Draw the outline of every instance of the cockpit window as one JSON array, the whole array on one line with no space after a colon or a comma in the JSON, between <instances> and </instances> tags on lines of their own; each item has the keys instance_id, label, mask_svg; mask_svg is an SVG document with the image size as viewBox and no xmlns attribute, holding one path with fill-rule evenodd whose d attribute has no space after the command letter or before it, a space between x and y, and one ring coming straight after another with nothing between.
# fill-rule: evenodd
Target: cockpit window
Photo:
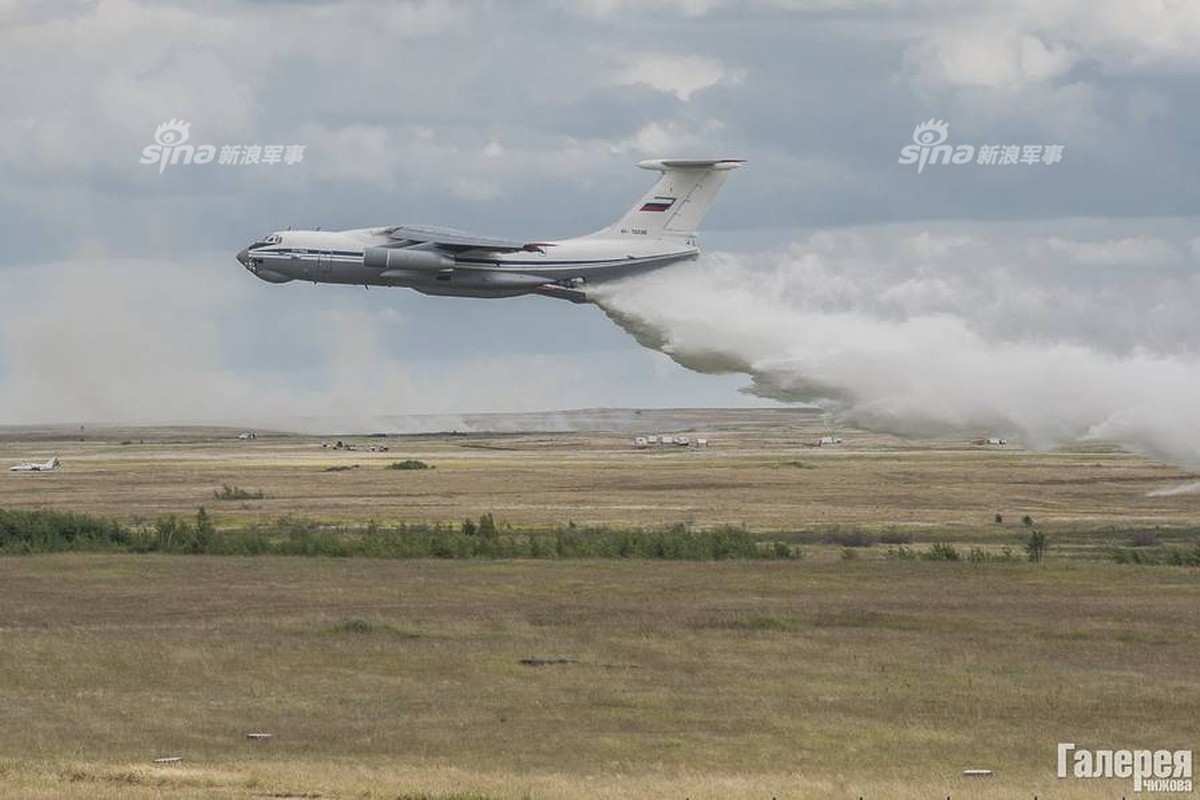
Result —
<instances>
[{"instance_id":1,"label":"cockpit window","mask_svg":"<svg viewBox=\"0 0 1200 800\"><path fill-rule=\"evenodd\" d=\"M282 237L277 234L271 234L254 243L248 247L249 250L253 250L272 245L282 243Z\"/></svg>"}]
</instances>

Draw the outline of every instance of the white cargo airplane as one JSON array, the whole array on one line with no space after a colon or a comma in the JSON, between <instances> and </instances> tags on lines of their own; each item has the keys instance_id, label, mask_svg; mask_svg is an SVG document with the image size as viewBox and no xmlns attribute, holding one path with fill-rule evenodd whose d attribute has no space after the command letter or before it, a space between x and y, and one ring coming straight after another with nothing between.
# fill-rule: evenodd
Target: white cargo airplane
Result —
<instances>
[{"instance_id":1,"label":"white cargo airplane","mask_svg":"<svg viewBox=\"0 0 1200 800\"><path fill-rule=\"evenodd\" d=\"M579 302L588 302L587 288L591 286L697 257L696 229L728 173L745 162L740 159L654 159L640 162L637 166L662 173L652 188L620 220L595 233L571 239L526 242L480 237L454 229L407 225L337 231L299 230L276 231L236 254L243 266L266 282L281 283L299 279L319 283L408 287L425 294L473 297L507 297L533 293Z\"/></svg>"},{"instance_id":2,"label":"white cargo airplane","mask_svg":"<svg viewBox=\"0 0 1200 800\"><path fill-rule=\"evenodd\" d=\"M58 457L53 457L47 461L42 463L34 462L30 462L20 463L10 467L10 471L19 472L44 472L53 471L58 468L60 463Z\"/></svg>"}]
</instances>

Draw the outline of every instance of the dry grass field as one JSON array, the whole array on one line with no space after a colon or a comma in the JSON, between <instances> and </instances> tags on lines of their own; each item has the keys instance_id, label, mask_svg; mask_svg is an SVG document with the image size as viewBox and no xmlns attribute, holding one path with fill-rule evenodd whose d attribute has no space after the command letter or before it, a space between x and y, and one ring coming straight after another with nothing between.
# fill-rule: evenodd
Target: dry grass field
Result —
<instances>
[{"instance_id":1,"label":"dry grass field","mask_svg":"<svg viewBox=\"0 0 1200 800\"><path fill-rule=\"evenodd\" d=\"M989 449L966 440L908 440L856 431L838 432L844 441L833 447L812 446L826 431L817 415L763 411L690 411L647 420L642 428L709 438L708 449L663 446L635 450L632 433L435 434L379 438L341 437L360 449L344 451L320 447L339 438L264 434L254 441L238 441L231 430L0 431L0 464L59 455L63 470L53 474L5 474L0 482L0 507L84 511L127 519L150 518L166 513L190 515L202 504L226 526L292 514L329 522L456 521L491 511L497 519L524 525L553 525L567 522L646 526L685 522L704 527L731 522L757 530L817 529L840 526L968 531L992 528L996 512L1014 526L1028 513L1042 528L1105 529L1153 525L1200 525L1200 493L1152 497L1150 491L1200 479L1198 475L1100 445L1037 454L1013 445ZM227 485L264 493L262 500L214 502L213 492ZM420 471L384 470L385 465L408 458L423 460L435 469ZM366 452L369 445L387 445L388 453Z\"/></svg>"},{"instance_id":2,"label":"dry grass field","mask_svg":"<svg viewBox=\"0 0 1200 800\"><path fill-rule=\"evenodd\" d=\"M845 563L455 562L342 559L65 555L0 560L0 703L0 786L21 797L453 797L789 797L1120 797L1127 782L1055 781L1053 774L1056 741L1090 742L1093 746L1194 748L1200 701L1200 636L1194 624L1200 589L1197 570L1071 562L1038 565L863 561ZM963 779L962 768L995 769L992 779ZM153 757L183 756L180 766L153 767ZM268 742L247 741L250 730L274 733Z\"/></svg>"},{"instance_id":3,"label":"dry grass field","mask_svg":"<svg viewBox=\"0 0 1200 800\"><path fill-rule=\"evenodd\" d=\"M61 472L0 476L0 508L55 508L136 520L208 507L220 527L235 527L291 514L332 522L456 521L486 512L519 525L736 523L799 543L805 558L779 562L465 561L75 554L0 557L0 796L27 798L849 798L1115 798L1131 796L1130 781L1055 780L1055 745L1063 740L1094 748L1195 748L1200 705L1199 569L1139 566L1071 556L1156 525L1165 539L1193 544L1200 524L1200 494L1150 495L1151 491L1196 481L1197 475L1098 445L1045 453L951 441L911 441L849 431L835 448L810 446L826 430L806 414L689 412L645 424L712 440L708 449L632 448L632 433L550 433L339 437L360 446L387 444L388 453L321 449L322 438L277 434L243 442L221 429L136 430L0 432L0 462L60 456ZM942 562L885 558L887 547L856 548L853 560L821 537L832 531L899 531L971 545L1020 547L1026 513L1051 537L1048 561ZM264 493L262 500L217 501L212 494L226 484ZM427 461L432 471L384 470L407 457ZM994 769L992 778L963 778L966 768ZM275 734L266 742L246 739L253 730Z\"/></svg>"}]
</instances>

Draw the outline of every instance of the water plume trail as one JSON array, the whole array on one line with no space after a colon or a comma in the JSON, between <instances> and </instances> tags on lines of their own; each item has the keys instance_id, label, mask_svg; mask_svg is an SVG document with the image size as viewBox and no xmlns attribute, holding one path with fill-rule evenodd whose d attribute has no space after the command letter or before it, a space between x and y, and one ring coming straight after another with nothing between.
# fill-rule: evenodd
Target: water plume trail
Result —
<instances>
[{"instance_id":1,"label":"water plume trail","mask_svg":"<svg viewBox=\"0 0 1200 800\"><path fill-rule=\"evenodd\" d=\"M840 423L900 434L968 433L1009 435L1039 449L1075 438L1105 439L1170 461L1200 468L1200 326L1194 311L1200 301L1200 285L1183 249L1163 273L1063 263L1072 241L1051 246L1028 241L1019 249L1006 251L998 241L967 237L912 237L888 248L885 237L822 233L779 254L712 254L692 263L601 287L595 297L606 314L644 346L665 353L682 366L703 373L742 373L750 378L744 392L785 402L819 405ZM1094 259L1106 246L1102 240L1079 250Z\"/></svg>"}]
</instances>

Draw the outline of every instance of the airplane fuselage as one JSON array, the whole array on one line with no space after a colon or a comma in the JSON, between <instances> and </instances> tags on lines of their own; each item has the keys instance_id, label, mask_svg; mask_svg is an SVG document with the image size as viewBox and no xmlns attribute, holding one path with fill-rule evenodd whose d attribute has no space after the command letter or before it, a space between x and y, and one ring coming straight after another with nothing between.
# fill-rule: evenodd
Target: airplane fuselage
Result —
<instances>
[{"instance_id":1,"label":"airplane fuselage","mask_svg":"<svg viewBox=\"0 0 1200 800\"><path fill-rule=\"evenodd\" d=\"M587 237L539 243L536 247L516 252L467 252L454 255L440 253L419 243L399 248L384 227L343 231L280 231L278 243L256 243L239 253L239 259L248 270L267 282L280 283L296 280L335 284L404 287L430 294L491 297L504 297L537 292L548 285L579 292L583 287L625 277L697 257L699 252L690 239L681 247L678 241Z\"/></svg>"},{"instance_id":2,"label":"airplane fuselage","mask_svg":"<svg viewBox=\"0 0 1200 800\"><path fill-rule=\"evenodd\" d=\"M21 463L10 467L9 470L13 472L51 472L57 470L60 463L57 457L53 457L44 463L32 462Z\"/></svg>"}]
</instances>

